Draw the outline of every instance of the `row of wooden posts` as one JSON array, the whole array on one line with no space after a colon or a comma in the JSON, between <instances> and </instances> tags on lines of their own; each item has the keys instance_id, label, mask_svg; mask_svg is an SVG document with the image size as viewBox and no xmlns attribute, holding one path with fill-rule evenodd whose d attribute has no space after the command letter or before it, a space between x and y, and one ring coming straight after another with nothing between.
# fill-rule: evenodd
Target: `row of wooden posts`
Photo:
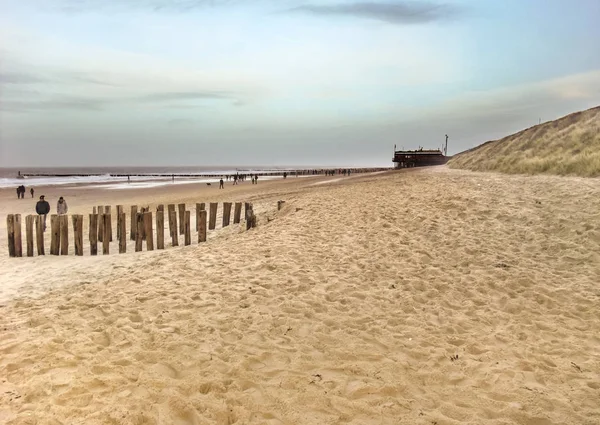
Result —
<instances>
[{"instance_id":1,"label":"row of wooden posts","mask_svg":"<svg viewBox=\"0 0 600 425\"><path fill-rule=\"evenodd\" d=\"M98 243L102 243L102 254L109 254L110 242L113 240L111 206L93 207L93 213L89 215L89 238L91 255L98 255ZM131 206L131 220L129 238L135 242L135 252L142 251L144 240L148 251L154 250L153 213L147 208L142 208L139 212L137 206ZM190 211L186 210L186 204L179 204L177 213L174 204L169 204L167 211L172 246L179 246L179 234L184 235L184 245L191 245ZM68 232L69 224L67 215L50 215L51 240L50 255L68 255L69 247L69 239ZM38 255L45 255L44 238L44 216L36 215L28 215L25 222L27 257L34 256L34 223ZM196 229L199 243L207 241L207 230L214 230L216 226L218 203L210 203L208 213L205 209L205 203L196 203ZM8 214L7 219L9 257L22 257L21 222L21 214ZM121 205L117 205L117 238L119 242L119 253L125 253L127 244L126 216ZM83 256L83 215L72 215L75 255ZM222 227L229 226L231 221L231 210L234 205L233 224L241 223L242 203L223 202ZM165 249L164 231L164 205L158 205L156 212L156 249ZM256 217L251 203L245 203L246 230L256 226Z\"/></svg>"}]
</instances>

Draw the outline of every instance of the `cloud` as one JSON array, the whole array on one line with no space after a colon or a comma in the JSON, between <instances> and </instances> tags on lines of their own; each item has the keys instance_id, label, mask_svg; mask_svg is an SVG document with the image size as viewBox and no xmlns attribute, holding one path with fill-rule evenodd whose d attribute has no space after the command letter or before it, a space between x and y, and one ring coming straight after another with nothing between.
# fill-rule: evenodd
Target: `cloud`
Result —
<instances>
[{"instance_id":1,"label":"cloud","mask_svg":"<svg viewBox=\"0 0 600 425\"><path fill-rule=\"evenodd\" d=\"M235 93L231 92L191 91L189 92L158 92L135 96L125 96L112 98L85 96L74 96L57 93L44 97L39 93L35 93L28 99L21 97L17 99L4 99L0 104L0 110L16 112L66 110L91 111L100 111L114 105L149 105L156 104L173 109L188 109L202 106L194 103L180 103L187 101L220 100L230 101L230 105L237 106L244 103Z\"/></svg>"},{"instance_id":2,"label":"cloud","mask_svg":"<svg viewBox=\"0 0 600 425\"><path fill-rule=\"evenodd\" d=\"M145 102L159 102L170 101L193 100L220 99L236 99L235 93L204 91L196 91L194 92L174 92L154 93L141 96L134 100Z\"/></svg>"},{"instance_id":3,"label":"cloud","mask_svg":"<svg viewBox=\"0 0 600 425\"><path fill-rule=\"evenodd\" d=\"M33 84L47 81L47 79L38 75L33 74L29 73L13 72L0 72L0 85L7 84Z\"/></svg>"},{"instance_id":4,"label":"cloud","mask_svg":"<svg viewBox=\"0 0 600 425\"><path fill-rule=\"evenodd\" d=\"M332 5L304 5L290 9L288 11L324 16L347 16L381 21L393 24L400 25L420 24L432 22L448 20L460 16L462 10L456 6L445 4L438 4L425 2L402 1L393 3L373 2L361 2Z\"/></svg>"},{"instance_id":5,"label":"cloud","mask_svg":"<svg viewBox=\"0 0 600 425\"><path fill-rule=\"evenodd\" d=\"M185 13L196 9L218 7L238 4L242 4L243 0L120 0L116 1L104 0L57 0L55 8L64 12L71 13L78 13L90 10L97 10L116 11L132 9L137 10L151 10L157 12L170 12Z\"/></svg>"}]
</instances>

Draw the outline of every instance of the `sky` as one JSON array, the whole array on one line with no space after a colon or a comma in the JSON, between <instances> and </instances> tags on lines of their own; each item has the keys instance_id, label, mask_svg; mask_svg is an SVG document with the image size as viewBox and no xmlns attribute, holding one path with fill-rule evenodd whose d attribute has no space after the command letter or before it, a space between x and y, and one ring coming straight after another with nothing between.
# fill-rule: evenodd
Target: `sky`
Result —
<instances>
[{"instance_id":1,"label":"sky","mask_svg":"<svg viewBox=\"0 0 600 425\"><path fill-rule=\"evenodd\" d=\"M441 148L448 133L450 155L572 112L600 105L600 0L451 0L445 1L247 0L0 0L0 166L145 166L205 165L390 166L394 148Z\"/></svg>"}]
</instances>

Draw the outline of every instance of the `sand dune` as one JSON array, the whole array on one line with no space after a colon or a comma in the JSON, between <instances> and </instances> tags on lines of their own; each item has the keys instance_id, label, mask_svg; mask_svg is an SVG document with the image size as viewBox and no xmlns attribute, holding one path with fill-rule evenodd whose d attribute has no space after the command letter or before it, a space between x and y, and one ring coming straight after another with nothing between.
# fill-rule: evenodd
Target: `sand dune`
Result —
<instances>
[{"instance_id":1,"label":"sand dune","mask_svg":"<svg viewBox=\"0 0 600 425\"><path fill-rule=\"evenodd\" d=\"M3 259L1 283L19 281L18 298L3 303L0 333L0 421L9 424L446 424L545 425L600 423L600 316L598 310L600 271L600 181L575 178L505 176L440 168L365 176L313 187L311 181L276 183L244 196L252 196L259 211L259 227L248 232L220 232L206 244L148 253L78 258ZM278 198L287 200L281 212L272 210Z\"/></svg>"},{"instance_id":2,"label":"sand dune","mask_svg":"<svg viewBox=\"0 0 600 425\"><path fill-rule=\"evenodd\" d=\"M556 120L532 127L499 140L487 142L477 147L454 156L449 162L449 167L479 171L497 171L513 174L547 174L570 175L593 177L600 176L600 106L588 110L571 114Z\"/></svg>"}]
</instances>

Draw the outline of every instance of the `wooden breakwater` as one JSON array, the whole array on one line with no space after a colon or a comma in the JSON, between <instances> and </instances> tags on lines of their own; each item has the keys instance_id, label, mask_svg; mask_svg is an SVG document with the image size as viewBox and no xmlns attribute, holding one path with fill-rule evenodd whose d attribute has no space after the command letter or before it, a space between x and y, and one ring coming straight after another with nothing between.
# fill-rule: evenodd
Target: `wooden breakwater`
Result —
<instances>
[{"instance_id":1,"label":"wooden breakwater","mask_svg":"<svg viewBox=\"0 0 600 425\"><path fill-rule=\"evenodd\" d=\"M284 169L264 170L257 171L251 170L239 169L234 173L230 172L226 173L137 173L55 173L18 172L20 176L29 177L105 177L128 178L132 177L161 178L205 178L216 179L224 177L237 175L247 177L253 176L266 177L298 176L321 175L340 175L386 171L391 170L391 167L368 168L347 168L349 167L335 168L329 168Z\"/></svg>"},{"instance_id":2,"label":"wooden breakwater","mask_svg":"<svg viewBox=\"0 0 600 425\"><path fill-rule=\"evenodd\" d=\"M164 205L158 205L155 211L134 205L130 207L130 218L128 222L123 205L117 205L113 216L111 206L103 206L93 207L92 213L87 216L88 229L87 244L89 248L85 250L83 233L85 216L80 214L66 215L26 215L25 220L25 233L26 257L33 257L36 251L38 256L46 254L44 233L49 230L50 234L49 255L69 255L69 247L72 240L75 256L83 256L85 251L91 256L98 255L99 248L104 256L110 254L111 243L113 239L113 223L116 224L115 238L118 242L118 253L127 253L127 240L133 241L135 252L143 251L144 245L147 251L164 250L170 238L171 246L179 246L179 236L183 234L183 242L185 246L192 244L191 211L183 204L169 204L165 213ZM257 225L252 203L233 202L224 202L221 207L222 213L221 228L242 223L242 205L245 212L243 219L247 231ZM217 228L217 215L220 203L210 203L208 212L205 208L206 203L196 203L195 227L197 234L197 243L207 242L207 232ZM21 214L9 214L7 218L8 250L10 257L23 257L22 222ZM167 224L169 239L165 239L165 224ZM233 207L233 218L231 214ZM127 228L129 222L129 233Z\"/></svg>"}]
</instances>

